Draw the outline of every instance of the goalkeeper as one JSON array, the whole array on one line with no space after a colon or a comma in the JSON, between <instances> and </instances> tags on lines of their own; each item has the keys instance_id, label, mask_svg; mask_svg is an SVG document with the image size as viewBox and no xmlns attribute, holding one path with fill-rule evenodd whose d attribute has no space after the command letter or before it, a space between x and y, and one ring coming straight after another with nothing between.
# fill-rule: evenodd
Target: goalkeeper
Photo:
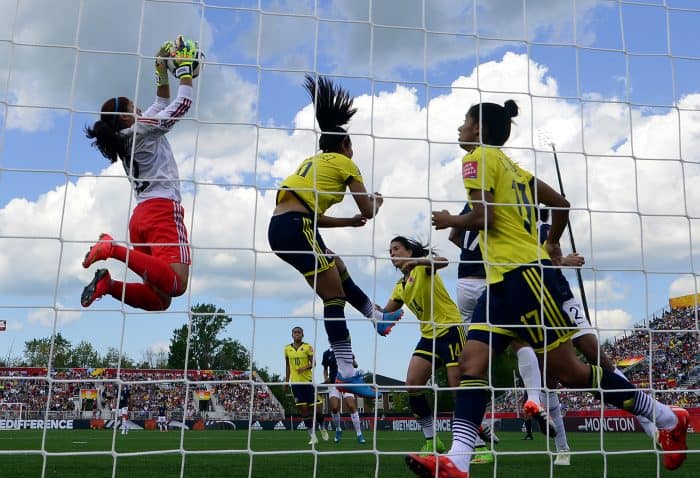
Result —
<instances>
[{"instance_id":1,"label":"goalkeeper","mask_svg":"<svg viewBox=\"0 0 700 478\"><path fill-rule=\"evenodd\" d=\"M197 44L180 36L173 42L165 42L157 52L155 62L157 91L155 101L143 114L128 97L118 96L109 99L102 104L100 117L93 126L85 128L85 134L104 157L112 163L120 160L132 185L137 203L129 222L129 241L138 245L132 249L116 244L110 234L102 233L98 242L89 249L82 264L85 269L97 262L111 258L120 260L143 279L142 283L126 283L112 279L108 270L103 268L97 269L91 282L84 288L81 298L82 307L87 307L102 296L109 295L133 307L151 311L167 310L173 297L181 296L187 288L191 258L181 199L178 168L166 135L175 124L191 107L193 95L193 66L198 50ZM166 61L172 57L176 66L174 74L179 81L178 96L170 103L170 88Z\"/></svg>"}]
</instances>

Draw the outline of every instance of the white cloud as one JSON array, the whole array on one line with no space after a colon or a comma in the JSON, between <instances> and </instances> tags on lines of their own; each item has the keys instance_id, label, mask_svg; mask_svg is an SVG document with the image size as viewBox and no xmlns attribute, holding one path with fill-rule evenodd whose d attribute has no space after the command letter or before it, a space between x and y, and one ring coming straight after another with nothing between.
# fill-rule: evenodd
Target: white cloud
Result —
<instances>
[{"instance_id":1,"label":"white cloud","mask_svg":"<svg viewBox=\"0 0 700 478\"><path fill-rule=\"evenodd\" d=\"M16 330L20 330L24 328L24 324L18 320L14 320L10 319L11 320L7 320L6 327L8 331Z\"/></svg>"},{"instance_id":2,"label":"white cloud","mask_svg":"<svg viewBox=\"0 0 700 478\"><path fill-rule=\"evenodd\" d=\"M153 343L148 347L148 351L155 353L164 352L168 352L169 350L170 343L165 341L158 341L154 343Z\"/></svg>"},{"instance_id":3,"label":"white cloud","mask_svg":"<svg viewBox=\"0 0 700 478\"><path fill-rule=\"evenodd\" d=\"M635 318L628 312L622 309L617 308L615 309L591 310L591 319L592 325L598 329L601 343L608 338L611 338L619 335L625 331L633 328L634 324L641 319Z\"/></svg>"},{"instance_id":4,"label":"white cloud","mask_svg":"<svg viewBox=\"0 0 700 478\"><path fill-rule=\"evenodd\" d=\"M117 94L150 100L152 96L153 60L141 56L153 56L161 43L179 33L200 40L204 50L213 42L212 26L202 21L198 5L185 3L169 4L137 1L101 0L48 2L41 0L27 0L20 2L0 2L0 19L14 19L13 28L6 29L16 43L11 56L13 62L0 64L0 81L7 79L8 101L9 107L7 128L30 132L49 129L61 111L47 108L76 108L97 111L104 100ZM140 86L136 95L137 76Z\"/></svg>"},{"instance_id":5,"label":"white cloud","mask_svg":"<svg viewBox=\"0 0 700 478\"><path fill-rule=\"evenodd\" d=\"M669 287L669 298L677 297L681 296L694 294L698 293L699 285L697 276L682 276L672 282Z\"/></svg>"},{"instance_id":6,"label":"white cloud","mask_svg":"<svg viewBox=\"0 0 700 478\"><path fill-rule=\"evenodd\" d=\"M321 24L317 46L321 63L329 63L332 73L359 75L372 74L381 79L404 79L423 80L422 71L424 67L432 68L447 62L473 60L478 53L482 59L498 48L509 46L518 47L523 40L545 39L551 41L587 44L593 39L588 27L592 19L588 14L594 6L605 4L598 0L578 0L574 11L573 3L556 0L542 0L527 3L527 12L523 11L522 3L515 4L510 0L492 0L475 2L471 0L432 0L428 2L417 0L385 0L368 3L354 0L335 0L332 5L320 7L319 15L324 18L345 19L370 23L345 24L341 23ZM291 61L284 51L308 51L314 47L314 36L297 34L298 29L307 30L300 24L307 19L299 18L282 21L275 17L263 17L263 24L273 22L278 33L275 38L284 38L284 42L276 44L267 35L263 36L264 45L260 53L261 60L282 68ZM239 46L248 50L250 58L258 58L256 45L250 32L242 31ZM284 1L285 11L304 12L289 5L298 2ZM574 39L572 33L575 20L579 38ZM303 68L303 61L298 61L296 67ZM474 34L481 37L477 43Z\"/></svg>"},{"instance_id":7,"label":"white cloud","mask_svg":"<svg viewBox=\"0 0 700 478\"><path fill-rule=\"evenodd\" d=\"M56 322L56 327L59 328L73 322L80 320L82 314L78 311L61 310L62 305L58 304L56 309L46 308L37 309L30 311L27 315L27 319L29 323L36 324L49 328L54 328L54 322Z\"/></svg>"},{"instance_id":8,"label":"white cloud","mask_svg":"<svg viewBox=\"0 0 700 478\"><path fill-rule=\"evenodd\" d=\"M591 300L595 299L596 304L615 302L623 301L627 296L627 289L625 284L615 281L612 277L608 276L598 280L592 281L584 281L584 286L587 298ZM578 289L575 287L571 287L576 290L576 295L578 295Z\"/></svg>"}]
</instances>

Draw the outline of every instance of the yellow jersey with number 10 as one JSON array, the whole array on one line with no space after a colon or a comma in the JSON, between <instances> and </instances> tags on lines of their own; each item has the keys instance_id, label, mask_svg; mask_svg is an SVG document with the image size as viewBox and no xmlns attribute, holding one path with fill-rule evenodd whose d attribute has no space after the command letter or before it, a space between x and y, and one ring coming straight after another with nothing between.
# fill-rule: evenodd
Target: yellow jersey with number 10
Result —
<instances>
[{"instance_id":1,"label":"yellow jersey with number 10","mask_svg":"<svg viewBox=\"0 0 700 478\"><path fill-rule=\"evenodd\" d=\"M486 146L479 146L462 159L462 176L471 206L470 191L479 189L493 193L494 225L487 230L480 231L480 246L486 265L488 283L496 283L503 280L503 274L522 265L549 258L547 253L538 240L538 233L536 209L529 184L533 177L531 173L519 167L498 148Z\"/></svg>"},{"instance_id":2,"label":"yellow jersey with number 10","mask_svg":"<svg viewBox=\"0 0 700 478\"><path fill-rule=\"evenodd\" d=\"M298 349L291 344L286 345L284 351L286 360L288 361L290 369L290 382L312 382L313 370L314 369L310 368L301 373L297 371L299 368L312 366L313 356L313 348L309 343L302 342Z\"/></svg>"},{"instance_id":3,"label":"yellow jersey with number 10","mask_svg":"<svg viewBox=\"0 0 700 478\"><path fill-rule=\"evenodd\" d=\"M359 169L351 159L341 153L321 153L303 161L295 173L287 177L282 183L277 195L277 203L279 204L286 194L294 194L308 207L310 212L316 215L322 215L331 206L342 201L348 184L352 179L363 182Z\"/></svg>"}]
</instances>

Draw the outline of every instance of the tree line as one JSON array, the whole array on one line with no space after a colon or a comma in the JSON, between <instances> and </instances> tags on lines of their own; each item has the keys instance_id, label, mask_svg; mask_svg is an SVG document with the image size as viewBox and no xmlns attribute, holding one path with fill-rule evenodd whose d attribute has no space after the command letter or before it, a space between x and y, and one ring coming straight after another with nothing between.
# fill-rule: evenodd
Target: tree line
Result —
<instances>
[{"instance_id":1,"label":"tree line","mask_svg":"<svg viewBox=\"0 0 700 478\"><path fill-rule=\"evenodd\" d=\"M157 351L149 349L143 351L138 359L120 352L118 348L110 347L103 353L95 348L91 342L84 340L74 344L59 332L52 336L25 341L22 356L0 360L0 366L46 367L59 368L132 368L155 369L161 368L184 369L187 360L188 369L215 370L251 370L251 355L247 348L237 340L223 336L225 328L231 323L232 319L225 310L212 304L196 304L190 311L191 321L173 330L168 350ZM253 369L269 377L270 373L265 369L259 370L253 362Z\"/></svg>"}]
</instances>

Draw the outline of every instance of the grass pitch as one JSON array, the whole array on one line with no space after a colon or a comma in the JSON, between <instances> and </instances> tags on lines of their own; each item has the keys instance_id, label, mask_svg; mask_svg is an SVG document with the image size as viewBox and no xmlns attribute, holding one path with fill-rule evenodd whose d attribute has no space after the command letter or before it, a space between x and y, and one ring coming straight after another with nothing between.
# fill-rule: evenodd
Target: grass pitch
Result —
<instances>
[{"instance_id":1,"label":"grass pitch","mask_svg":"<svg viewBox=\"0 0 700 478\"><path fill-rule=\"evenodd\" d=\"M380 477L394 478L413 477L404 464L404 455L419 448L423 442L420 432L392 432L366 433L368 444L362 445L356 442L353 431L346 431L340 444L321 441L314 452L307 444L308 435L302 431L185 431L162 432L135 430L124 436L109 430L50 430L44 436L40 430L0 431L0 475L4 478L33 478L42 476L56 478L112 477L113 469L117 477L179 477L182 469L185 477L221 477L302 478L330 477L337 478ZM659 477L689 478L700 476L700 436L689 435L690 454L682 468L672 473L662 468L659 455L652 451L651 441L644 435L637 433L569 433L569 440L572 450L571 467L552 467L543 435L536 435L535 441L522 441L521 433L501 433L496 465L472 465L471 476L477 478L494 476L531 478L544 477L578 478L601 477L616 478L631 477L636 478ZM46 461L37 451L43 448L47 451ZM443 441L449 444L450 434L441 434Z\"/></svg>"}]
</instances>

